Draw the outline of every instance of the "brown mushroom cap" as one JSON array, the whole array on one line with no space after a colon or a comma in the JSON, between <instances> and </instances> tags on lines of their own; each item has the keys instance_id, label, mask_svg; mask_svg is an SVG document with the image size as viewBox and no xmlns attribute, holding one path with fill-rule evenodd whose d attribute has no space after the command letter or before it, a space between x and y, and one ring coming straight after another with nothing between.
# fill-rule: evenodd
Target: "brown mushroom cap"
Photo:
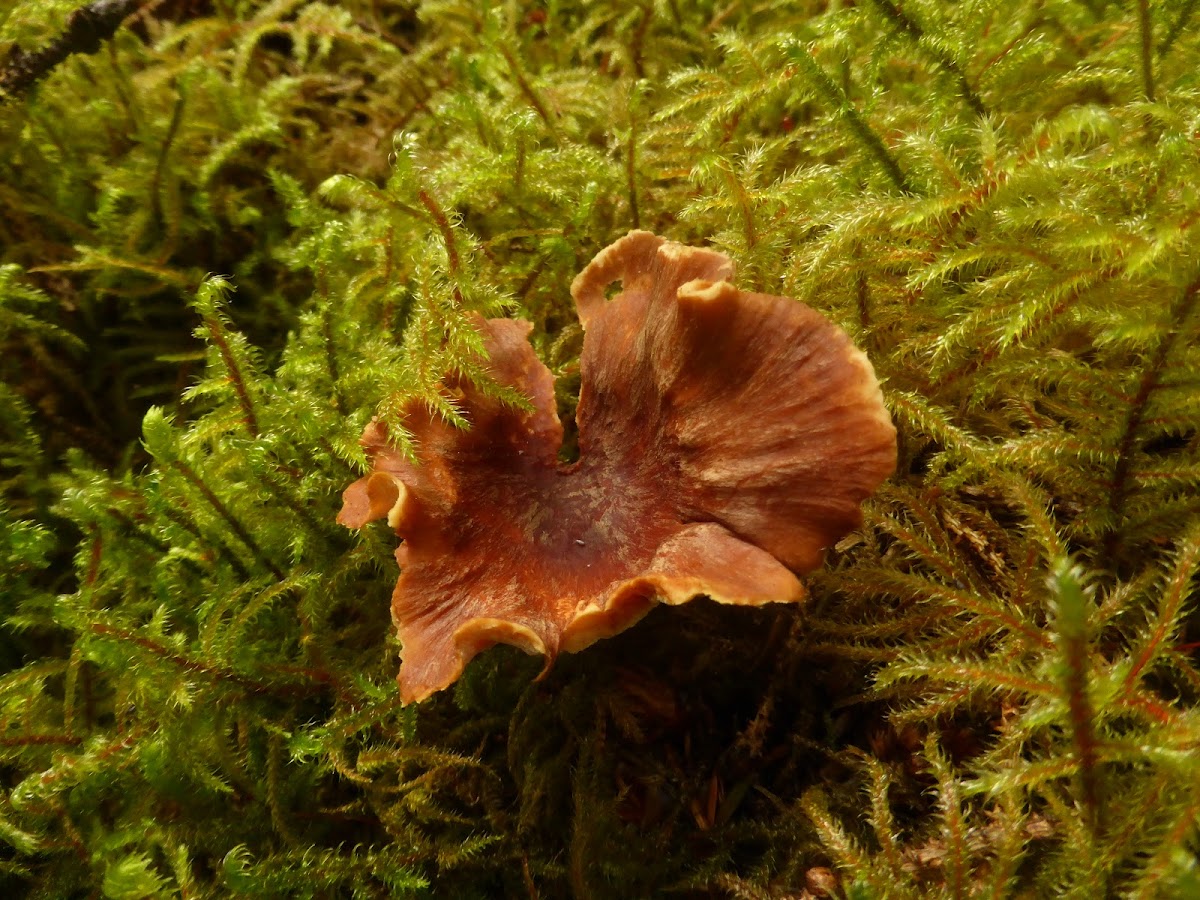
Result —
<instances>
[{"instance_id":1,"label":"brown mushroom cap","mask_svg":"<svg viewBox=\"0 0 1200 900\"><path fill-rule=\"evenodd\" d=\"M525 321L478 319L494 379L530 397L532 412L505 406L463 379L446 380L473 426L463 432L416 404L406 411L405 424L416 438L416 465L390 447L384 425L374 421L363 434L373 471L347 489L338 522L354 528L385 515L403 541L396 555L402 571L393 596L392 613L403 648L399 681L403 702L419 701L454 682L473 656L495 643L509 643L552 659L559 651L576 651L631 626L657 602L680 604L702 594L724 603L755 605L803 598L796 575L818 567L825 549L862 521L859 506L895 468L895 434L870 363L840 328L794 299L742 292L729 283L733 266L723 254L673 243L636 230L601 252L575 280L572 290L585 331L578 413L580 461L566 466L556 460L563 432L555 410L552 375L531 350ZM606 302L605 288L620 280L622 292Z\"/></svg>"}]
</instances>

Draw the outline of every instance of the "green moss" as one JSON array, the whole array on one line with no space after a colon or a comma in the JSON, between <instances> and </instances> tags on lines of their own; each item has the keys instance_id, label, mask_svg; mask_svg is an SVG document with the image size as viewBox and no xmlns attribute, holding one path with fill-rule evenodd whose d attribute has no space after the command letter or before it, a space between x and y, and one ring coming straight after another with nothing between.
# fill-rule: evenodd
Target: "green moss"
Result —
<instances>
[{"instance_id":1,"label":"green moss","mask_svg":"<svg viewBox=\"0 0 1200 900\"><path fill-rule=\"evenodd\" d=\"M1200 505L1198 48L1191 2L734 3L241 2L149 4L94 55L72 55L26 94L0 101L0 558L2 570L0 892L17 896L785 897L830 889L845 896L1185 896L1197 883ZM437 383L452 368L487 382L470 314L525 316L571 415L581 340L566 286L591 255L633 226L721 249L737 261L741 286L799 297L847 327L872 358L901 436L900 468L809 584L808 605L739 611L704 602L656 611L635 629L559 662L537 683L538 662L504 647L483 654L453 689L416 708L399 707L387 603L396 572L386 527L355 535L333 524L340 492L365 463L356 440L365 422L418 398L461 420ZM78 3L22 3L0 15L0 56L49 42Z\"/></svg>"}]
</instances>

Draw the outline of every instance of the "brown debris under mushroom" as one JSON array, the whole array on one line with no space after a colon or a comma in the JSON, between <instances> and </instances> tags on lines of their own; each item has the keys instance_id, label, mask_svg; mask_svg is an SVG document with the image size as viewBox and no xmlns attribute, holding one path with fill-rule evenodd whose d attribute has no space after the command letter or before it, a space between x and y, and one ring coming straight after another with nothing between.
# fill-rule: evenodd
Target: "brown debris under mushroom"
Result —
<instances>
[{"instance_id":1,"label":"brown debris under mushroom","mask_svg":"<svg viewBox=\"0 0 1200 900\"><path fill-rule=\"evenodd\" d=\"M385 426L374 421L363 434L373 471L347 488L338 522L356 528L384 515L403 541L395 554L402 570L391 608L403 650L399 682L403 702L419 701L454 682L472 657L495 643L509 643L552 659L559 651L576 651L631 626L657 602L679 604L703 594L723 603L755 605L804 597L797 575L818 567L825 549L861 522L859 504L894 470L895 434L870 363L841 329L794 299L740 291L731 284L732 263L721 253L670 243L647 232L633 232L600 252L571 287L585 331L578 412L580 459L569 466L557 462L563 432L554 407L553 376L531 350L526 321L479 319L494 378L531 398L533 412L517 410L483 395L469 381L448 379L473 427L460 431L416 404L406 411L405 424L416 440L418 462L413 465L389 445ZM620 280L622 292L606 301L605 288Z\"/></svg>"}]
</instances>

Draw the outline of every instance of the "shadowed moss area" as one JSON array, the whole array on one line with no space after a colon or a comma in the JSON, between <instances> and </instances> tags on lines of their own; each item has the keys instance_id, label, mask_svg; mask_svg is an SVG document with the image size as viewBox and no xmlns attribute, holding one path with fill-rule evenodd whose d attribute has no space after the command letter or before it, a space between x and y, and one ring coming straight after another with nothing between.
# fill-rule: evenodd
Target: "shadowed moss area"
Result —
<instances>
[{"instance_id":1,"label":"shadowed moss area","mask_svg":"<svg viewBox=\"0 0 1200 900\"><path fill-rule=\"evenodd\" d=\"M1200 51L1195 2L935 2L462 2L167 0L133 3L107 34L76 41L81 2L20 0L0 9L0 500L0 895L18 897L643 897L1191 896L1200 893L1197 569L1200 565ZM581 334L567 287L594 253L634 227L729 254L741 288L797 297L845 327L872 360L900 435L899 468L807 585L808 604L732 610L707 601L655 610L634 629L558 661L539 682L540 661L500 646L481 655L453 688L416 707L400 707L389 612L395 537L382 522L354 534L334 524L342 490L366 468L357 436L376 414L408 453L399 412L414 400L461 421L439 379L454 370L516 404L487 374L473 315L528 318L569 427L578 395ZM28 79L29 60L71 38L70 50Z\"/></svg>"}]
</instances>

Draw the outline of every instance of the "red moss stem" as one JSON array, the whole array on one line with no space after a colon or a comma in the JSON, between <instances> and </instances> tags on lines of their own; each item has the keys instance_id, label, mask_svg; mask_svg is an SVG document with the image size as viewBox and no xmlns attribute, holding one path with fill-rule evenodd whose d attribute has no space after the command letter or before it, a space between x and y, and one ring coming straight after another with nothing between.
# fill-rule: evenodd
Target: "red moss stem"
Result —
<instances>
[{"instance_id":1,"label":"red moss stem","mask_svg":"<svg viewBox=\"0 0 1200 900\"><path fill-rule=\"evenodd\" d=\"M509 49L502 44L497 44L497 48L507 63L520 90L538 115L544 122L551 136L557 141L558 135L552 119L540 97L527 80L517 61Z\"/></svg>"},{"instance_id":2,"label":"red moss stem","mask_svg":"<svg viewBox=\"0 0 1200 900\"><path fill-rule=\"evenodd\" d=\"M636 112L631 101L630 118L630 129L626 159L626 174L632 225L635 229L640 228L640 220L638 202L636 178L637 119Z\"/></svg>"},{"instance_id":3,"label":"red moss stem","mask_svg":"<svg viewBox=\"0 0 1200 900\"><path fill-rule=\"evenodd\" d=\"M1155 88L1153 70L1153 25L1151 19L1148 0L1138 0L1138 12L1141 43L1141 64L1144 96L1152 104L1155 100Z\"/></svg>"},{"instance_id":4,"label":"red moss stem","mask_svg":"<svg viewBox=\"0 0 1200 900\"><path fill-rule=\"evenodd\" d=\"M210 338L220 354L243 411L243 421L251 438L257 438L260 433L258 420L246 381L233 353L218 315L204 315L203 320Z\"/></svg>"},{"instance_id":5,"label":"red moss stem","mask_svg":"<svg viewBox=\"0 0 1200 900\"><path fill-rule=\"evenodd\" d=\"M1057 606L1055 624L1063 668L1062 687L1068 707L1068 718L1078 763L1079 785L1088 823L1093 835L1098 834L1101 822L1101 802L1098 765L1098 743L1094 727L1094 715L1088 692L1089 670L1089 654L1087 602L1080 574L1067 560L1058 565L1052 580L1056 594Z\"/></svg>"},{"instance_id":6,"label":"red moss stem","mask_svg":"<svg viewBox=\"0 0 1200 900\"><path fill-rule=\"evenodd\" d=\"M418 193L418 199L430 214L441 233L447 254L447 264L454 285L452 293L455 304L460 307L463 305L463 296L457 283L461 268L461 262L450 220L432 195L422 188Z\"/></svg>"},{"instance_id":7,"label":"red moss stem","mask_svg":"<svg viewBox=\"0 0 1200 900\"><path fill-rule=\"evenodd\" d=\"M205 499L226 522L234 533L251 552L255 559L278 579L283 580L285 576L281 569L268 558L244 526L215 494L191 467L177 459L173 464L177 471L203 495Z\"/></svg>"},{"instance_id":8,"label":"red moss stem","mask_svg":"<svg viewBox=\"0 0 1200 900\"><path fill-rule=\"evenodd\" d=\"M228 682L255 694L294 696L305 696L316 693L330 683L331 679L309 679L318 686L297 682L287 685L274 685L260 681L234 671L181 655L165 645L125 629L94 622L90 627L91 632L100 637L131 644L162 660L170 663L186 671L207 677L220 682ZM294 674L288 670L284 674Z\"/></svg>"},{"instance_id":9,"label":"red moss stem","mask_svg":"<svg viewBox=\"0 0 1200 900\"><path fill-rule=\"evenodd\" d=\"M1109 497L1110 531L1105 540L1105 549L1110 560L1116 556L1121 544L1120 524L1129 492L1129 479L1137 435L1143 423L1149 399L1159 386L1163 371L1182 329L1182 325L1193 311L1197 297L1200 293L1200 278L1189 285L1176 303L1168 318L1167 330L1143 374L1138 390L1131 404L1117 449L1117 460L1114 467Z\"/></svg>"},{"instance_id":10,"label":"red moss stem","mask_svg":"<svg viewBox=\"0 0 1200 900\"><path fill-rule=\"evenodd\" d=\"M82 738L68 734L26 734L7 737L0 737L0 746L7 747L36 746L42 745L77 746L82 743Z\"/></svg>"}]
</instances>

